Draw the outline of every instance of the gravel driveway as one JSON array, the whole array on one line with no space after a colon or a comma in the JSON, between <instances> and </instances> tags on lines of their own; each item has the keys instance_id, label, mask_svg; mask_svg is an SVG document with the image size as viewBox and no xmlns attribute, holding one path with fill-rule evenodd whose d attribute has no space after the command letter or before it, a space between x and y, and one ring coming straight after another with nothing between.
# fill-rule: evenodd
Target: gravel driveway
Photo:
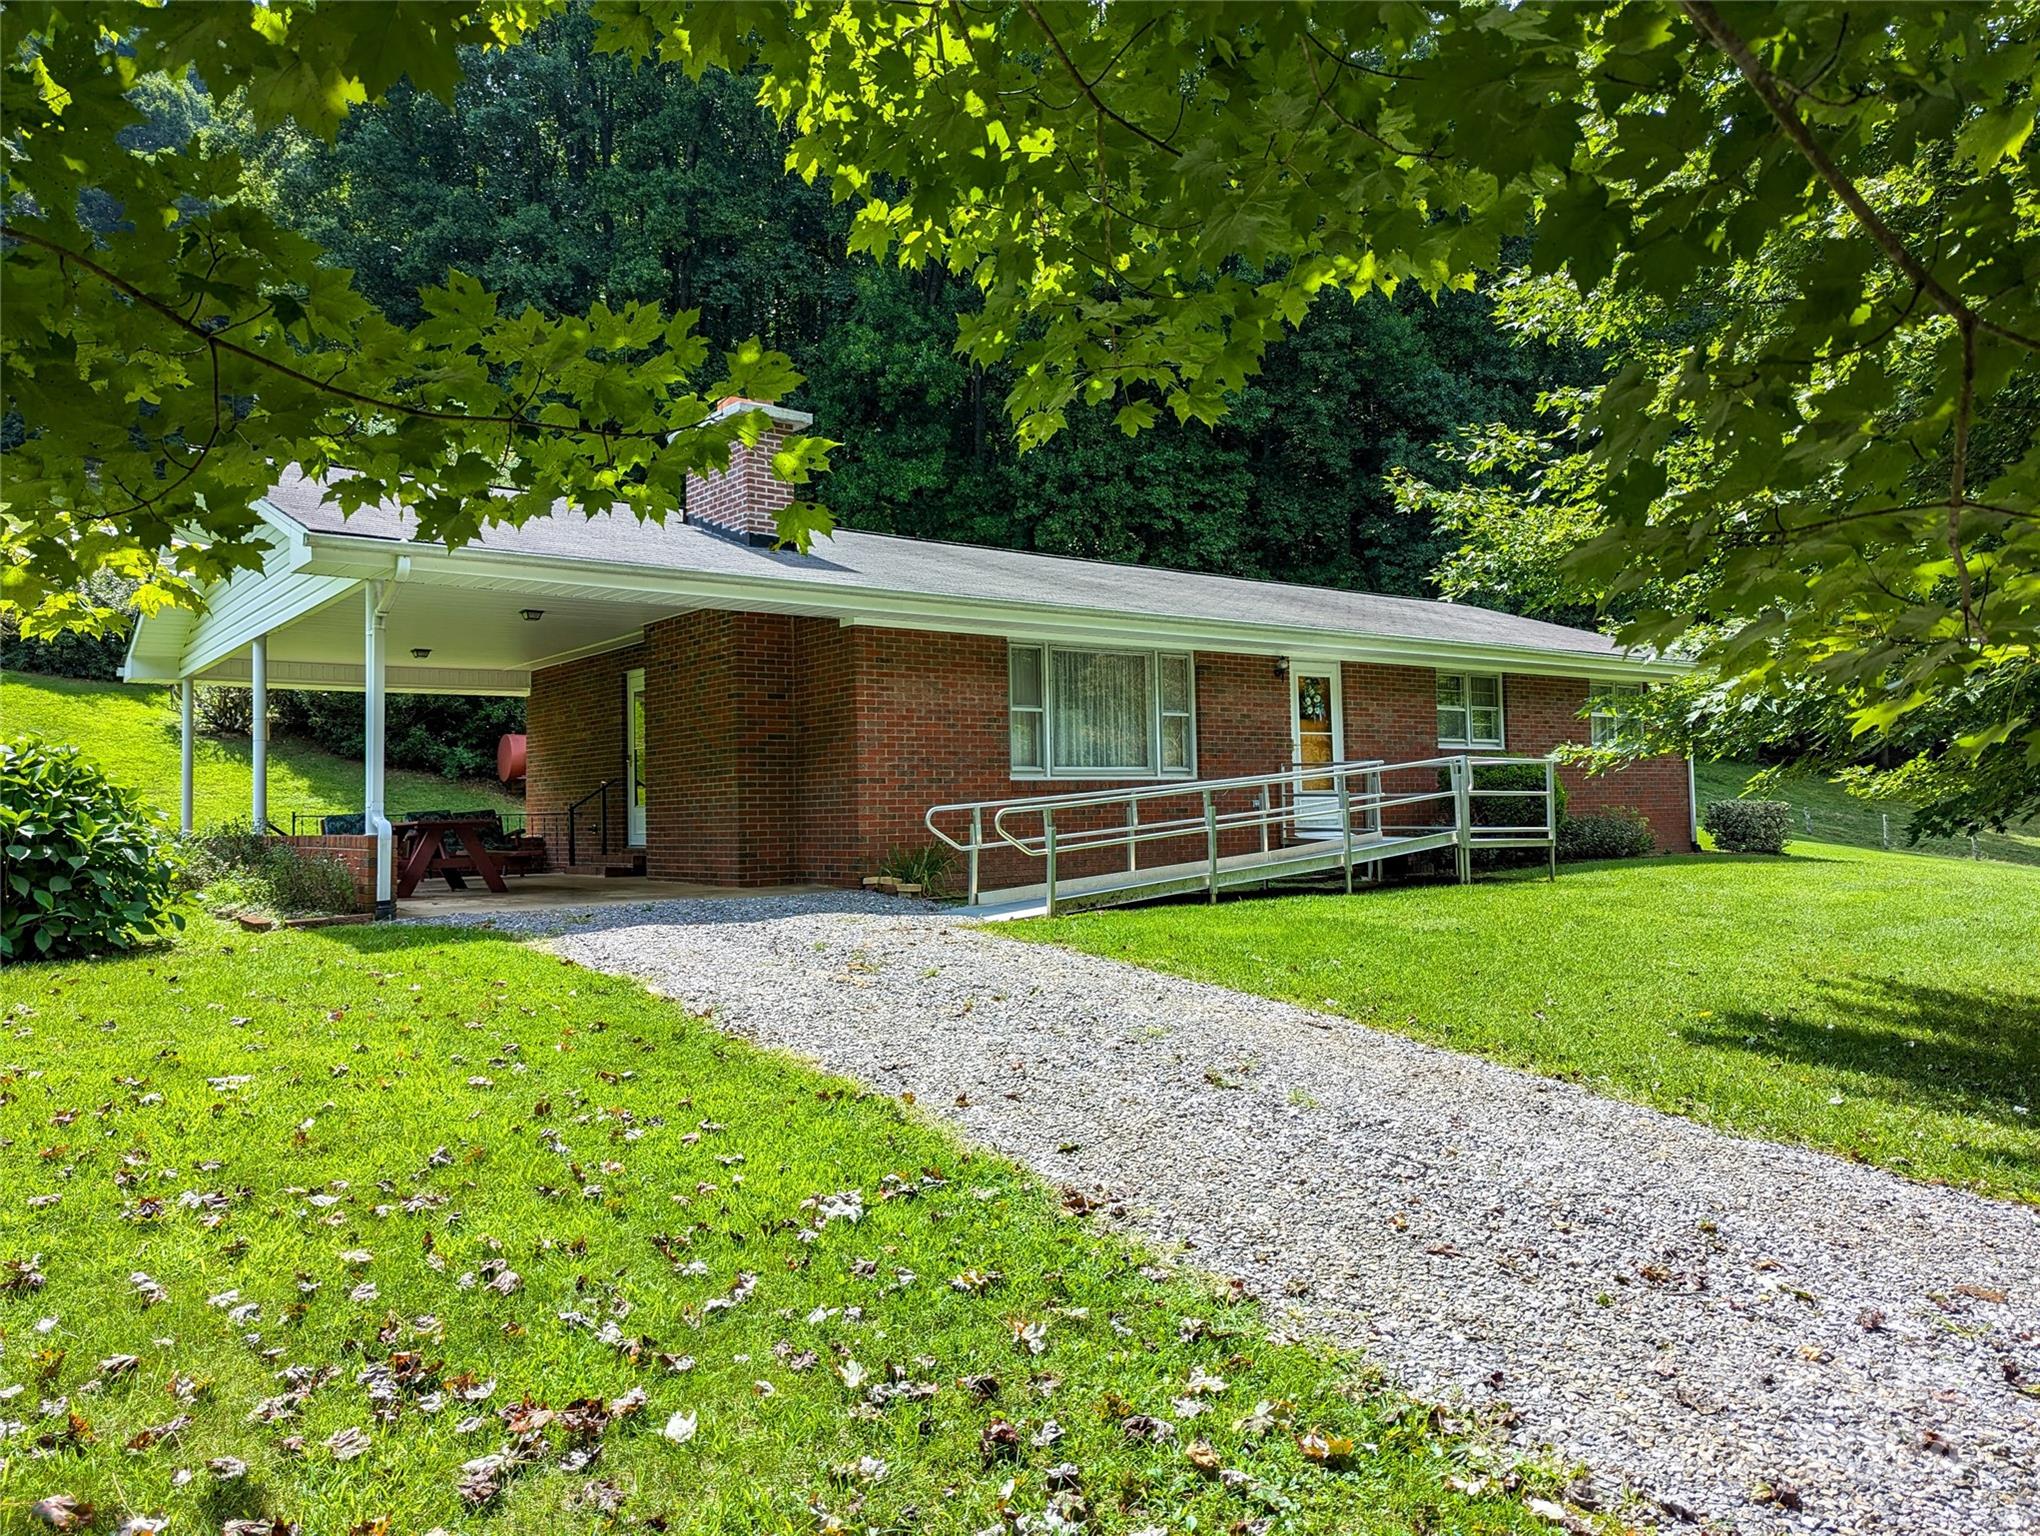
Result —
<instances>
[{"instance_id":1,"label":"gravel driveway","mask_svg":"<svg viewBox=\"0 0 2040 1536\"><path fill-rule=\"evenodd\" d=\"M635 976L745 1036L783 1047L952 1119L969 1138L1028 1163L1050 1180L1114 1196L1127 1229L1201 1269L1238 1278L1296 1327L1357 1346L1419 1394L1513 1407L1524 1447L1549 1446L1652 1502L1667 1529L1697 1520L1723 1530L1912 1533L2040 1532L2040 1402L2017 1386L2040 1387L2040 1211L1917 1184L1819 1154L1752 1141L1288 1005L986 933L900 901L852 895L651 904L586 912L553 941L560 952L599 970ZM559 913L495 919L499 931L559 929Z\"/></svg>"}]
</instances>

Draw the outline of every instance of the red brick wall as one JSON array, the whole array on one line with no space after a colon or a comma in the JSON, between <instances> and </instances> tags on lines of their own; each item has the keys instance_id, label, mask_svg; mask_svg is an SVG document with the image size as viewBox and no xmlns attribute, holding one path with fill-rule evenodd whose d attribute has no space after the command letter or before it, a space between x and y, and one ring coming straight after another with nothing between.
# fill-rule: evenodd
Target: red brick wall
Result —
<instances>
[{"instance_id":1,"label":"red brick wall","mask_svg":"<svg viewBox=\"0 0 2040 1536\"><path fill-rule=\"evenodd\" d=\"M1007 642L1001 638L873 628L839 630L853 656L858 837L847 862L828 870L827 879L853 879L873 871L889 847L921 847L932 841L922 820L930 804L1139 787L1131 781L1019 780L1011 776L1008 735ZM1287 684L1275 676L1271 658L1200 654L1196 658L1198 773L1207 779L1265 772L1288 761ZM981 874L986 886L1040 880L1043 862L1002 847L986 855ZM1144 823L1201 816L1201 800L1186 795L1145 801L1140 812ZM1075 875L1119 866L1126 855L1121 849L1071 853L1059 860L1059 870ZM1143 860L1158 863L1202 856L1201 834L1142 846ZM1114 808L1084 817L1068 812L1058 818L1059 834L1124 822L1124 812ZM1243 810L1252 802L1253 791L1238 791L1221 799L1220 810ZM1040 819L1026 816L1009 823L1018 836L1038 836ZM968 817L952 816L942 824L955 837L967 832ZM1251 834L1227 835L1225 852L1244 850Z\"/></svg>"},{"instance_id":2,"label":"red brick wall","mask_svg":"<svg viewBox=\"0 0 2040 1536\"><path fill-rule=\"evenodd\" d=\"M1688 769L1685 759L1667 756L1648 759L1609 773L1590 775L1576 765L1561 766L1569 813L1577 815L1626 806L1641 811L1651 824L1660 851L1687 851L1692 848ZM1505 680L1504 711L1508 751L1513 754L1545 755L1564 742L1585 742L1589 723L1580 716L1590 685L1583 679L1509 675Z\"/></svg>"},{"instance_id":3,"label":"red brick wall","mask_svg":"<svg viewBox=\"0 0 2040 1536\"><path fill-rule=\"evenodd\" d=\"M647 838L648 872L654 876L741 885L781 883L801 877L796 862L800 725L794 687L796 628L818 622L773 615L700 611L646 628Z\"/></svg>"},{"instance_id":4,"label":"red brick wall","mask_svg":"<svg viewBox=\"0 0 2040 1536\"><path fill-rule=\"evenodd\" d=\"M861 824L865 792L858 755L865 725L860 705L857 638L870 633L824 620L795 620L792 627L795 709L799 724L795 747L797 791L793 819L801 855L792 861L804 878L851 883L872 871L864 857Z\"/></svg>"},{"instance_id":5,"label":"red brick wall","mask_svg":"<svg viewBox=\"0 0 2040 1536\"><path fill-rule=\"evenodd\" d=\"M792 430L775 424L764 432L755 446L733 444L726 470L687 477L685 513L689 522L702 524L758 542L777 539L776 513L794 499L793 487L773 477L770 466L773 455L779 451Z\"/></svg>"},{"instance_id":6,"label":"red brick wall","mask_svg":"<svg viewBox=\"0 0 2040 1536\"><path fill-rule=\"evenodd\" d=\"M1437 733L1435 673L1430 669L1347 662L1342 669L1345 754L1348 758L1406 762L1441 756ZM1454 813L1449 800L1420 800L1384 810L1380 820L1388 828L1439 825L1452 821ZM1388 795L1427 795L1440 788L1438 769L1418 769L1383 775L1380 786Z\"/></svg>"},{"instance_id":7,"label":"red brick wall","mask_svg":"<svg viewBox=\"0 0 2040 1536\"><path fill-rule=\"evenodd\" d=\"M607 778L617 782L608 795L612 857L627 841L626 764L624 726L624 678L627 671L645 664L645 647L635 646L536 672L527 703L527 760L526 803L528 831L547 840L549 862L560 869L567 866L566 810ZM601 862L596 801L581 811L577 855L581 868Z\"/></svg>"},{"instance_id":8,"label":"red brick wall","mask_svg":"<svg viewBox=\"0 0 2040 1536\"><path fill-rule=\"evenodd\" d=\"M1131 787L1123 782L1012 779L1007 744L1007 643L1001 638L842 625L830 620L702 611L648 626L642 647L538 673L530 699L528 802L540 817L621 770L623 671L639 664L647 669L648 871L655 875L736 886L807 881L851 883L875 871L889 849L930 843L922 815L932 803ZM1196 656L1198 775L1208 778L1272 772L1290 760L1289 683L1270 658L1201 653ZM1397 761L1439 756L1432 670L1349 663L1342 668L1344 755ZM1575 811L1631 804L1647 814L1663 848L1688 847L1685 763L1665 758L1597 778L1563 769ZM1507 753L1536 756L1584 735L1585 681L1511 676L1504 681ZM1039 879L1042 862L1002 848L987 855L982 876L987 887ZM1144 861L1165 862L1202 856L1202 834L1142 848ZM1188 796L1145 803L1143 822L1201 815L1200 802ZM1117 864L1123 850L1069 855L1061 868L1073 875ZM1437 787L1435 770L1415 770L1385 787L1412 793ZM1406 809L1403 823L1449 820L1442 802ZM1248 807L1251 790L1222 799L1221 811ZM1228 835L1225 851L1244 849L1258 833ZM1066 834L1085 825L1071 812L1057 822ZM1124 821L1117 809L1097 815L1092 825ZM1038 833L1039 819L1026 817L1016 830Z\"/></svg>"}]
</instances>

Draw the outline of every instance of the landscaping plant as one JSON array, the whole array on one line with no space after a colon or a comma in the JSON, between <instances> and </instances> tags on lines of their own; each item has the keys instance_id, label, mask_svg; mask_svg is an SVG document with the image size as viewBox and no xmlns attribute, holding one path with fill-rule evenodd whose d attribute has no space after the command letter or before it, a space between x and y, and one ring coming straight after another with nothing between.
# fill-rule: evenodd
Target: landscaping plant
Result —
<instances>
[{"instance_id":1,"label":"landscaping plant","mask_svg":"<svg viewBox=\"0 0 2040 1536\"><path fill-rule=\"evenodd\" d=\"M1651 854L1656 848L1655 835L1643 813L1631 807L1616 807L1604 812L1595 812L1568 818L1560 824L1558 835L1558 855L1561 860L1578 861L1630 858Z\"/></svg>"},{"instance_id":2,"label":"landscaping plant","mask_svg":"<svg viewBox=\"0 0 2040 1536\"><path fill-rule=\"evenodd\" d=\"M169 840L163 823L136 794L112 782L72 746L53 746L35 736L0 744L0 962L93 955L128 949L182 927L183 918L176 905Z\"/></svg>"},{"instance_id":3,"label":"landscaping plant","mask_svg":"<svg viewBox=\"0 0 2040 1536\"><path fill-rule=\"evenodd\" d=\"M1782 854L1790 838L1791 806L1785 801L1762 799L1737 799L1711 802L1702 811L1701 824L1722 851L1737 853Z\"/></svg>"},{"instance_id":4,"label":"landscaping plant","mask_svg":"<svg viewBox=\"0 0 2040 1536\"><path fill-rule=\"evenodd\" d=\"M356 902L353 874L338 861L309 854L254 830L246 821L227 822L187 840L182 880L215 910L263 910L281 915L334 914L352 911Z\"/></svg>"},{"instance_id":5,"label":"landscaping plant","mask_svg":"<svg viewBox=\"0 0 2040 1536\"><path fill-rule=\"evenodd\" d=\"M946 850L931 844L918 847L897 846L889 849L880 864L878 872L881 878L919 887L930 896L947 893L954 860Z\"/></svg>"}]
</instances>

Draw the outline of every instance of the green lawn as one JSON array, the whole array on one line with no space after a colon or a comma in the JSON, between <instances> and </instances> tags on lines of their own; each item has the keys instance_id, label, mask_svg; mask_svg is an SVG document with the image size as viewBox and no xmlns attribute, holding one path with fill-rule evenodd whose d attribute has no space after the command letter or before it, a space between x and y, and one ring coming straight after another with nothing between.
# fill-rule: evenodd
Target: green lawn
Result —
<instances>
[{"instance_id":1,"label":"green lawn","mask_svg":"<svg viewBox=\"0 0 2040 1536\"><path fill-rule=\"evenodd\" d=\"M35 732L53 741L75 743L110 776L136 790L174 817L179 801L180 734L178 709L168 690L14 673L0 679L0 738ZM363 793L362 764L296 740L272 736L269 767L270 817L288 831L290 813L360 811ZM194 818L199 827L249 816L251 775L248 739L199 736L195 756ZM523 803L488 782L451 782L429 773L392 771L387 774L386 801L392 809L486 807L520 811Z\"/></svg>"},{"instance_id":2,"label":"green lawn","mask_svg":"<svg viewBox=\"0 0 2040 1536\"><path fill-rule=\"evenodd\" d=\"M1762 791L1762 797L1786 800L1794 809L1794 835L1822 842L1872 849L1882 848L1887 829L1894 849L1948 857L1982 858L2040 866L2040 827L2028 822L2005 833L1981 832L1973 845L1968 838L1929 838L1912 845L1905 840L1912 807L1898 801L1868 801L1852 795L1842 787L1819 777L1789 776ZM1696 763L1695 786L1699 803L1739 797L1758 768L1753 764L1724 761ZM1809 813L1813 831L1804 830Z\"/></svg>"},{"instance_id":3,"label":"green lawn","mask_svg":"<svg viewBox=\"0 0 2040 1536\"><path fill-rule=\"evenodd\" d=\"M1783 859L1706 855L1565 868L1555 884L1521 877L1363 893L1161 906L1018 924L1002 930L1344 1014L1368 1024L1569 1080L1747 1135L1798 1143L2006 1196L2040 1201L2040 872L2008 864L1931 859L1804 843Z\"/></svg>"},{"instance_id":4,"label":"green lawn","mask_svg":"<svg viewBox=\"0 0 2040 1536\"><path fill-rule=\"evenodd\" d=\"M172 1533L261 1516L315 1531L507 1533L604 1529L607 1500L632 1527L691 1532L978 1530L1079 1497L1102 1530L1230 1530L1273 1513L1296 1532L1532 1531L1542 1522L1492 1476L1502 1453L1383 1391L1348 1357L1267 1342L1253 1308L1203 1280L1163 1276L1004 1160L971 1154L907 1107L736 1042L635 987L475 930L363 928L249 937L206 920L175 947L131 959L10 969L0 1120L0 1417L26 1423L0 1459L0 1530L37 1529L30 1507L58 1493L98 1506L103 1531L135 1513L168 1514Z\"/></svg>"}]
</instances>

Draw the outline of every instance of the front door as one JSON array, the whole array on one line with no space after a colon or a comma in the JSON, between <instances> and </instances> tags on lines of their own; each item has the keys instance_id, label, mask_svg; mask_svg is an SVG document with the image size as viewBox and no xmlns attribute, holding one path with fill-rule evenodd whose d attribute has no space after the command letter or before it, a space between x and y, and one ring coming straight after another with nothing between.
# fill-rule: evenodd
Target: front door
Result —
<instances>
[{"instance_id":1,"label":"front door","mask_svg":"<svg viewBox=\"0 0 2040 1536\"><path fill-rule=\"evenodd\" d=\"M1290 669L1293 762L1302 770L1340 760L1343 729L1339 666L1335 663L1316 663L1292 659ZM1336 783L1330 774L1314 775L1306 771L1297 783L1295 831L1301 836L1340 836Z\"/></svg>"},{"instance_id":2,"label":"front door","mask_svg":"<svg viewBox=\"0 0 2040 1536\"><path fill-rule=\"evenodd\" d=\"M627 672L625 708L626 736L626 772L625 777L628 843L632 848L643 848L646 841L645 736L645 673L641 668Z\"/></svg>"}]
</instances>

